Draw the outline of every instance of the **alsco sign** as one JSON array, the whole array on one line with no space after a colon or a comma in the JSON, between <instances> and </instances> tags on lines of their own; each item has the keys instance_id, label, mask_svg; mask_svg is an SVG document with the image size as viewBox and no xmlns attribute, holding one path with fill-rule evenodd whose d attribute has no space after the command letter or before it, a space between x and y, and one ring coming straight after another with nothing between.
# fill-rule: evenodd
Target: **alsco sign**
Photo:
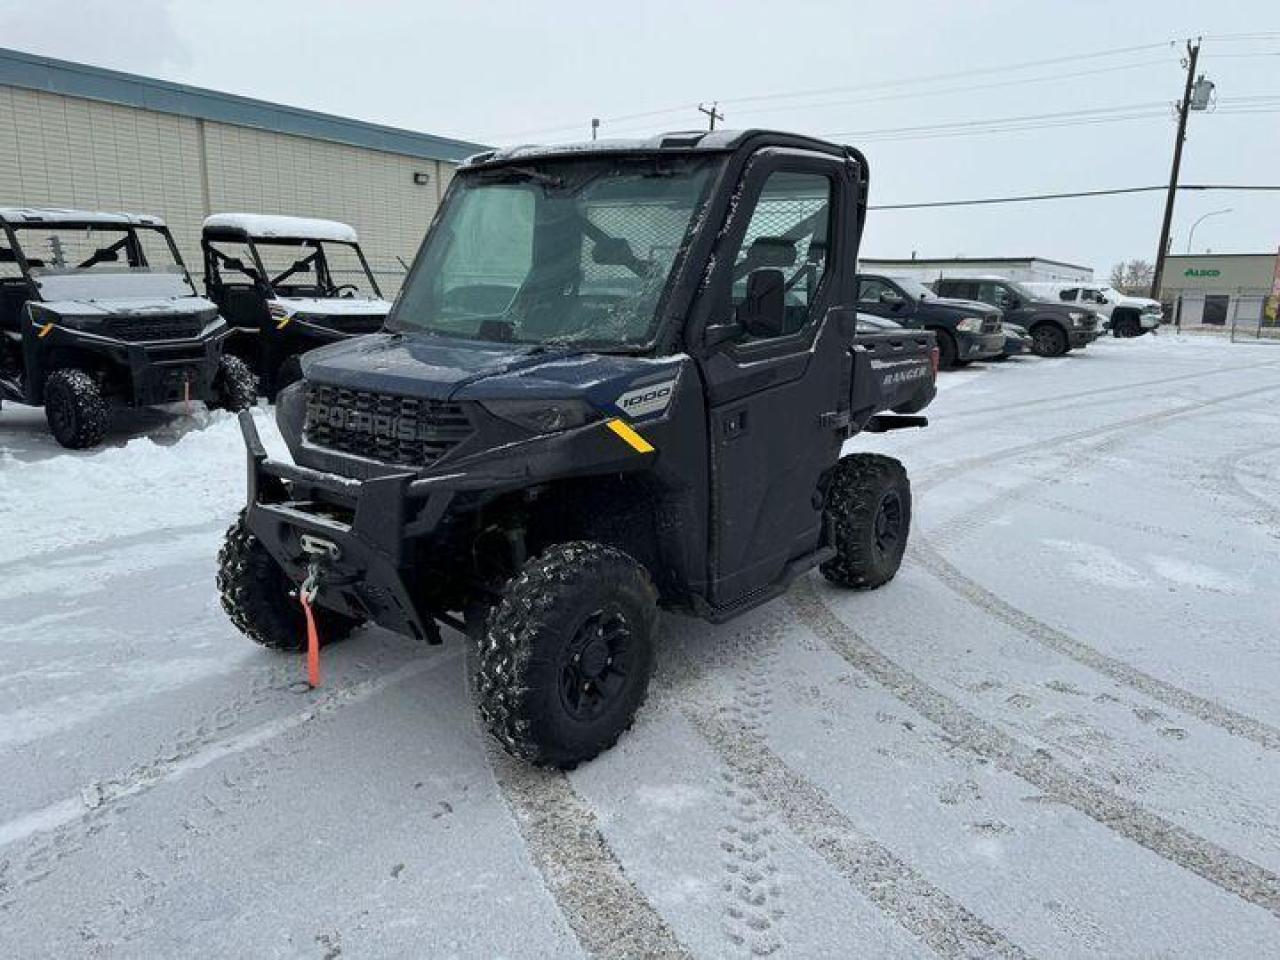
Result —
<instances>
[{"instance_id":1,"label":"alsco sign","mask_svg":"<svg viewBox=\"0 0 1280 960\"><path fill-rule=\"evenodd\" d=\"M1209 268L1203 269L1188 268L1184 273L1184 276L1190 278L1215 278L1221 276L1221 270Z\"/></svg>"}]
</instances>

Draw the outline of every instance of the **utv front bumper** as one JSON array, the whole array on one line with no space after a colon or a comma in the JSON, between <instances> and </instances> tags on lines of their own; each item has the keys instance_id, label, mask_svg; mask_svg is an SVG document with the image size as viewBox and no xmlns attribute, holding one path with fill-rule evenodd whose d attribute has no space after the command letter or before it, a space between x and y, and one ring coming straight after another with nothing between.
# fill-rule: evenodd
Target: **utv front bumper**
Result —
<instances>
[{"instance_id":1,"label":"utv front bumper","mask_svg":"<svg viewBox=\"0 0 1280 960\"><path fill-rule=\"evenodd\" d=\"M461 489L435 480L419 480L410 472L361 481L269 459L250 411L244 411L238 416L248 455L247 526L296 584L304 580L318 544L326 547L321 557L324 567L319 603L343 613L370 619L391 630L435 642L441 640L432 615L421 607L407 586L405 546L408 535L427 535L437 527Z\"/></svg>"}]
</instances>

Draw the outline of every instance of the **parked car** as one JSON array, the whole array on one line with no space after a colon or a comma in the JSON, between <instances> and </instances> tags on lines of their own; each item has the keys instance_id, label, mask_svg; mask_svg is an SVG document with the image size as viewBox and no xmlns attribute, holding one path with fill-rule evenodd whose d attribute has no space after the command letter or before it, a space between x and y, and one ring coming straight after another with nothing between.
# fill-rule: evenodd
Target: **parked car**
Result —
<instances>
[{"instance_id":1,"label":"parked car","mask_svg":"<svg viewBox=\"0 0 1280 960\"><path fill-rule=\"evenodd\" d=\"M238 411L256 400L252 375L243 363L223 352L227 329L214 304L197 293L164 220L150 215L57 209L0 208L0 344L0 401L44 407L50 430L60 445L75 449L92 447L102 441L114 406L144 407L188 399Z\"/></svg>"},{"instance_id":2,"label":"parked car","mask_svg":"<svg viewBox=\"0 0 1280 960\"><path fill-rule=\"evenodd\" d=\"M870 274L858 274L858 311L892 319L906 327L932 330L937 338L941 368L946 369L1000 356L1005 339L1000 332L1000 313L987 303L943 298L914 279Z\"/></svg>"},{"instance_id":3,"label":"parked car","mask_svg":"<svg viewBox=\"0 0 1280 960\"><path fill-rule=\"evenodd\" d=\"M364 620L437 644L443 622L476 638L475 702L490 732L508 752L537 764L571 768L612 746L643 702L653 664L658 607L721 622L774 598L809 568L852 590L876 588L895 576L909 535L911 493L903 465L880 454L840 455L845 440L860 432L924 426L924 417L887 415L886 409L924 407L935 395L933 334L916 330L856 335L854 265L866 208L867 161L853 148L781 133L720 131L481 153L459 167L382 333L312 351L302 358L303 381L282 392L276 416L295 463L268 459L250 415L240 417L251 464L248 508L226 536L218 579L223 604L234 625L259 644L287 650L341 638ZM316 612L316 633L305 635L299 598Z\"/></svg>"},{"instance_id":4,"label":"parked car","mask_svg":"<svg viewBox=\"0 0 1280 960\"><path fill-rule=\"evenodd\" d=\"M1096 312L1106 321L1105 325L1115 337L1136 337L1160 327L1163 317L1163 308L1159 301L1149 298L1128 296L1106 285L1055 283L1051 284L1028 284L1034 291L1040 289L1064 302L1078 305Z\"/></svg>"},{"instance_id":5,"label":"parked car","mask_svg":"<svg viewBox=\"0 0 1280 960\"><path fill-rule=\"evenodd\" d=\"M1030 332L1034 352L1039 356L1052 357L1061 356L1073 349L1085 347L1100 335L1100 321L1097 313L1089 309L1070 306L1058 300L1048 300L1019 283L1000 277L956 278L941 278L932 285L940 296L965 298L993 305L1003 312L1003 320L1025 328Z\"/></svg>"},{"instance_id":6,"label":"parked car","mask_svg":"<svg viewBox=\"0 0 1280 960\"><path fill-rule=\"evenodd\" d=\"M1002 360L1025 353L1032 352L1033 346L1033 341L1029 333L1025 328L1012 323L1002 322L1002 332L1005 337L1001 355L997 359Z\"/></svg>"},{"instance_id":7,"label":"parked car","mask_svg":"<svg viewBox=\"0 0 1280 960\"><path fill-rule=\"evenodd\" d=\"M203 223L202 240L206 290L233 330L228 349L246 360L260 379L263 391L269 397L300 377L299 355L312 348L380 330L390 309L366 261L355 230L344 223L320 219L223 212L209 217Z\"/></svg>"}]
</instances>

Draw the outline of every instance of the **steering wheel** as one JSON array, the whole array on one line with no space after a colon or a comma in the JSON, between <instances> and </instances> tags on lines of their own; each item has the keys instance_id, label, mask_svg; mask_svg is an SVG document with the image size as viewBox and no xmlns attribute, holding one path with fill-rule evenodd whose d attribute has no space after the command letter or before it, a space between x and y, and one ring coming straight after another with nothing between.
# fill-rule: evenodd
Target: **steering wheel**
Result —
<instances>
[{"instance_id":1,"label":"steering wheel","mask_svg":"<svg viewBox=\"0 0 1280 960\"><path fill-rule=\"evenodd\" d=\"M338 297L349 298L353 298L357 296L359 292L359 288L354 284L343 284L334 288L334 295Z\"/></svg>"}]
</instances>

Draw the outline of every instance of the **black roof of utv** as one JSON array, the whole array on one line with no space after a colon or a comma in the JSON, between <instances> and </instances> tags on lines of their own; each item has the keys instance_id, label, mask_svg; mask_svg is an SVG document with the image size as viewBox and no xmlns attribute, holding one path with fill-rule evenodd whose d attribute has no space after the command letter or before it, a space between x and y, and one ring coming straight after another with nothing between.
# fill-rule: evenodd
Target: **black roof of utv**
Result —
<instances>
[{"instance_id":1,"label":"black roof of utv","mask_svg":"<svg viewBox=\"0 0 1280 960\"><path fill-rule=\"evenodd\" d=\"M680 131L658 134L648 138L626 139L609 139L546 145L529 144L506 147L475 154L466 159L460 169L467 170L546 159L564 159L586 155L598 156L727 153L771 147L798 149L856 158L865 167L865 158L854 148L811 137L775 131L753 130Z\"/></svg>"}]
</instances>

